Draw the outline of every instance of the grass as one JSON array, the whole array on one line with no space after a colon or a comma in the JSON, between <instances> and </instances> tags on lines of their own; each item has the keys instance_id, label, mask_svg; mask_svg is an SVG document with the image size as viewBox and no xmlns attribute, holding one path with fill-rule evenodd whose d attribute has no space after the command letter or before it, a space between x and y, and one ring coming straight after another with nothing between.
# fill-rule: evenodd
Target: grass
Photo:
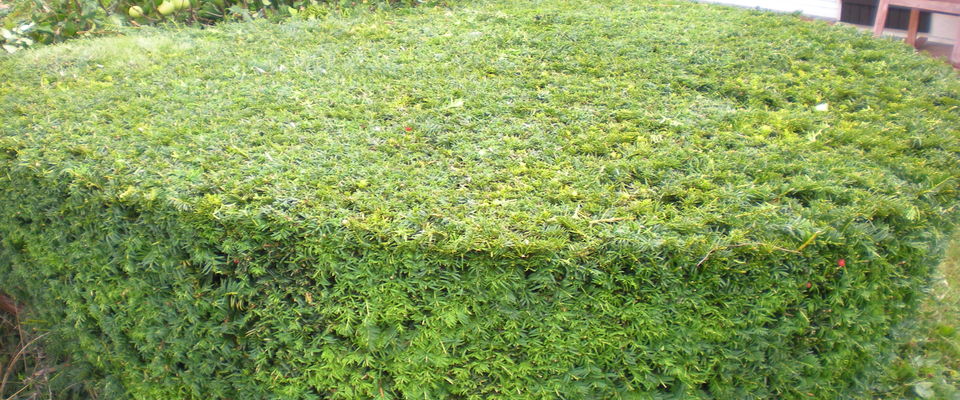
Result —
<instances>
[{"instance_id":1,"label":"grass","mask_svg":"<svg viewBox=\"0 0 960 400\"><path fill-rule=\"evenodd\" d=\"M917 316L907 321L907 326L899 340L901 344L886 373L886 379L877 393L877 398L903 398L956 399L960 398L960 328L960 241L954 241L931 286L929 292Z\"/></svg>"},{"instance_id":2,"label":"grass","mask_svg":"<svg viewBox=\"0 0 960 400\"><path fill-rule=\"evenodd\" d=\"M29 326L50 332L53 365L86 366L93 385L143 397L306 398L549 398L561 393L569 397L846 397L852 394L950 396L951 330L947 302L924 310L923 323L903 324L957 219L960 83L947 65L915 56L908 46L800 18L676 1L504 1L273 24L231 24L202 29L156 30L29 50L0 60L0 285L35 308ZM888 361L891 331L919 338ZM48 369L27 362L18 382ZM878 366L893 368L876 387ZM84 393L68 384L52 392ZM64 378L42 373L52 385Z\"/></svg>"}]
</instances>

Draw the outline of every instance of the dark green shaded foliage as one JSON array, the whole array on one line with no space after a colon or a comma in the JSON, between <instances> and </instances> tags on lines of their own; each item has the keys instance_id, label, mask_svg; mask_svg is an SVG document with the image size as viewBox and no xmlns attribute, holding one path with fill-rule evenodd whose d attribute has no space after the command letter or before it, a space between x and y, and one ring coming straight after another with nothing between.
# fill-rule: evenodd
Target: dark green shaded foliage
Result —
<instances>
[{"instance_id":1,"label":"dark green shaded foliage","mask_svg":"<svg viewBox=\"0 0 960 400\"><path fill-rule=\"evenodd\" d=\"M889 332L912 311L957 217L960 85L948 66L912 55L907 46L801 19L684 2L552 1L500 3L272 25L257 23L84 41L32 50L1 61L0 164L0 285L35 307L37 324L56 333L62 351L100 376L99 386L137 398L723 398L832 398L857 396L871 383L892 345Z\"/></svg>"}]
</instances>

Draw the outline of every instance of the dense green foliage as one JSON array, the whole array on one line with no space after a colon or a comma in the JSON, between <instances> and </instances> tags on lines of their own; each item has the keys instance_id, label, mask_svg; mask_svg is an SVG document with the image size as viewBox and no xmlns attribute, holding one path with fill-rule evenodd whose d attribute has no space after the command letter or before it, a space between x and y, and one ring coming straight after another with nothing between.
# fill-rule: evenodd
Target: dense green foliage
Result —
<instances>
[{"instance_id":1,"label":"dense green foliage","mask_svg":"<svg viewBox=\"0 0 960 400\"><path fill-rule=\"evenodd\" d=\"M496 3L277 24L251 23L89 40L25 51L0 61L0 285L37 310L32 322L58 338L47 351L69 354L76 368L86 368L107 396L145 398L634 398L696 396L706 398L839 398L863 394L892 348L891 329L912 312L958 216L960 177L960 83L946 65L912 55L908 47L845 29L783 16L677 1L546 1Z\"/></svg>"}]
</instances>

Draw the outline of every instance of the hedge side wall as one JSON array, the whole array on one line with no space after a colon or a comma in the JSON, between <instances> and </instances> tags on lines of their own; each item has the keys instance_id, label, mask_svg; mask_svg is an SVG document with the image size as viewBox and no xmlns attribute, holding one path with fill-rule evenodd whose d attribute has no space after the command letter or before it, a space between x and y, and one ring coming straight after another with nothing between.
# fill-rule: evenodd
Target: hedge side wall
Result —
<instances>
[{"instance_id":1,"label":"hedge side wall","mask_svg":"<svg viewBox=\"0 0 960 400\"><path fill-rule=\"evenodd\" d=\"M56 334L49 346L71 356L108 398L530 398L643 398L673 396L712 398L830 398L855 396L883 361L892 328L909 314L957 219L960 85L947 66L910 55L904 46L793 18L685 2L549 2L495 3L458 8L275 25L257 23L88 41L31 51L0 61L0 124L0 286L32 306L34 323Z\"/></svg>"}]
</instances>

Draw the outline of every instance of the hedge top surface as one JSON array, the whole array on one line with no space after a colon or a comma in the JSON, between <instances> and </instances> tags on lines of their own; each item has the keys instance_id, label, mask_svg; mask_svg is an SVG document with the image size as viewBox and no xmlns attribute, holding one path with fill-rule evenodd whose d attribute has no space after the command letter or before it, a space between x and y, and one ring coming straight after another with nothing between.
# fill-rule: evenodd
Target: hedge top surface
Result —
<instances>
[{"instance_id":1,"label":"hedge top surface","mask_svg":"<svg viewBox=\"0 0 960 400\"><path fill-rule=\"evenodd\" d=\"M727 245L769 252L802 249L805 241L840 242L849 229L884 229L883 221L906 220L915 228L956 221L960 145L960 84L948 66L915 56L902 44L870 38L854 30L796 18L681 1L545 1L409 11L279 24L251 23L80 41L23 52L0 60L0 163L69 182L108 201L177 212L212 222L253 228L278 223L291 227L274 233L278 240L295 232L350 235L390 246L414 246L451 254L475 251L521 258L565 249L581 255L609 245L654 249L671 246L708 250Z\"/></svg>"}]
</instances>

